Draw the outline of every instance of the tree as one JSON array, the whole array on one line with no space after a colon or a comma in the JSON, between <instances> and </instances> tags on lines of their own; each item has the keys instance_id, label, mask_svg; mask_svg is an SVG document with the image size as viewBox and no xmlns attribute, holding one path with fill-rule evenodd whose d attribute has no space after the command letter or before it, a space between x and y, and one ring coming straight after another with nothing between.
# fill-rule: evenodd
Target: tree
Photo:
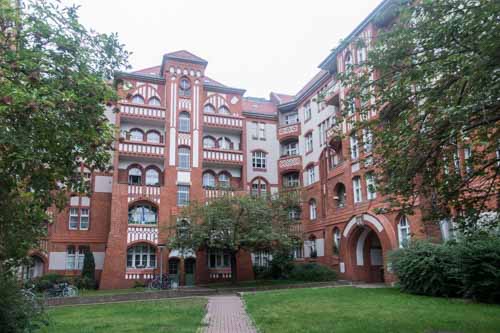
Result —
<instances>
[{"instance_id":1,"label":"tree","mask_svg":"<svg viewBox=\"0 0 500 333\"><path fill-rule=\"evenodd\" d=\"M115 34L107 35L88 30L78 23L77 7L61 7L57 2L40 0L24 1L24 7L20 8L12 0L0 0L0 275L11 275L31 248L36 247L37 240L45 234L46 224L50 220L49 207L64 207L69 190L80 192L85 190L83 177L75 176L75 171L83 162L90 169L106 170L114 131L108 123L104 113L106 104L110 105L117 99L115 88L108 83L114 72L126 66L128 55Z\"/></svg>"},{"instance_id":2,"label":"tree","mask_svg":"<svg viewBox=\"0 0 500 333\"><path fill-rule=\"evenodd\" d=\"M290 218L289 210L297 205L297 198L294 194L283 195L279 197L266 198L250 196L226 196L215 199L205 204L199 203L194 203L184 209L175 226L175 231L169 241L169 247L183 250L198 249L226 251L230 256L231 271L233 283L237 280L237 256L242 251L253 251L283 248L290 250L292 246L298 242L299 238L291 231L291 227L298 222Z\"/></svg>"},{"instance_id":3,"label":"tree","mask_svg":"<svg viewBox=\"0 0 500 333\"><path fill-rule=\"evenodd\" d=\"M93 254L91 250L87 249L85 252L83 266L81 274L81 284L87 289L92 289L96 287L95 272L95 262Z\"/></svg>"},{"instance_id":4,"label":"tree","mask_svg":"<svg viewBox=\"0 0 500 333\"><path fill-rule=\"evenodd\" d=\"M356 48L369 47L368 60L351 66L338 76L343 86L351 88L344 103L343 119L348 119L348 106L357 99L361 106L360 119L352 125L361 136L362 131L371 130L374 136L375 154L374 163L378 171L378 189L388 196L393 208L411 211L417 204L424 209L424 218L432 220L454 217L461 229L476 229L482 212L489 209L496 210L497 218L491 221L498 226L498 207L500 150L500 45L497 40L500 35L500 2L487 0L426 0L422 1L397 1L374 20L380 29L375 40L354 40ZM378 119L371 118L372 111L380 112Z\"/></svg>"}]
</instances>

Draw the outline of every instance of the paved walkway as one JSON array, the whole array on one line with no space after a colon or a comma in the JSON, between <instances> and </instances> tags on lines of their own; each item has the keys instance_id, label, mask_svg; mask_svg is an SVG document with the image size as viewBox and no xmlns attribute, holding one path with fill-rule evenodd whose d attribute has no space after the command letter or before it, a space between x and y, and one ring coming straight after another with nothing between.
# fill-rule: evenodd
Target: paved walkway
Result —
<instances>
[{"instance_id":1,"label":"paved walkway","mask_svg":"<svg viewBox=\"0 0 500 333\"><path fill-rule=\"evenodd\" d=\"M208 302L207 313L203 321L206 326L202 331L204 333L257 333L245 311L242 301L238 296L232 296L212 296L208 298Z\"/></svg>"}]
</instances>

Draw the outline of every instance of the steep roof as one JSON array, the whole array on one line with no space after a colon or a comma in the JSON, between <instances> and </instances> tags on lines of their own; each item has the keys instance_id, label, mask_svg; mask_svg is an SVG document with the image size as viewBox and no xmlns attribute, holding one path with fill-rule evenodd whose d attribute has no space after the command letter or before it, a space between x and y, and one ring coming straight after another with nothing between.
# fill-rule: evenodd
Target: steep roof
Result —
<instances>
[{"instance_id":1,"label":"steep roof","mask_svg":"<svg viewBox=\"0 0 500 333\"><path fill-rule=\"evenodd\" d=\"M251 97L245 97L242 101L242 108L243 112L247 115L254 116L272 117L273 119L277 113L276 105L271 101L263 98Z\"/></svg>"},{"instance_id":2,"label":"steep roof","mask_svg":"<svg viewBox=\"0 0 500 333\"><path fill-rule=\"evenodd\" d=\"M152 66L154 67L150 67L133 71L130 73L138 74L155 75L159 75L161 66Z\"/></svg>"},{"instance_id":3,"label":"steep roof","mask_svg":"<svg viewBox=\"0 0 500 333\"><path fill-rule=\"evenodd\" d=\"M271 92L271 96L275 98L278 102L280 104L287 103L293 100L295 96L286 94Z\"/></svg>"},{"instance_id":4,"label":"steep roof","mask_svg":"<svg viewBox=\"0 0 500 333\"><path fill-rule=\"evenodd\" d=\"M208 62L202 58L197 56L190 52L185 50L178 50L180 51L176 51L164 54L164 59L170 59L175 60L186 61L199 64L206 65L208 64Z\"/></svg>"}]
</instances>

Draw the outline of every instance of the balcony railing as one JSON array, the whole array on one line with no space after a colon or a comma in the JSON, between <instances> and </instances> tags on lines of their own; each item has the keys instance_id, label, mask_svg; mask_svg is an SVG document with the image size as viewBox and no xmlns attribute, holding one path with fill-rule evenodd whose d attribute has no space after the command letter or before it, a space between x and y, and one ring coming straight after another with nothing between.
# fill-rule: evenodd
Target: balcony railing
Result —
<instances>
[{"instance_id":1,"label":"balcony railing","mask_svg":"<svg viewBox=\"0 0 500 333\"><path fill-rule=\"evenodd\" d=\"M150 226L129 226L127 232L127 244L138 241L147 241L156 244L158 243L158 227Z\"/></svg>"},{"instance_id":2,"label":"balcony railing","mask_svg":"<svg viewBox=\"0 0 500 333\"><path fill-rule=\"evenodd\" d=\"M343 135L341 123L337 124L335 124L330 127L327 131L326 133L326 137L328 142L332 140L332 139L336 139L337 140L342 138L342 133Z\"/></svg>"},{"instance_id":3,"label":"balcony railing","mask_svg":"<svg viewBox=\"0 0 500 333\"><path fill-rule=\"evenodd\" d=\"M157 203L161 202L160 201L160 196L161 188L158 186L136 185L128 185L128 200L129 202L142 199L146 199L151 200Z\"/></svg>"},{"instance_id":4,"label":"balcony railing","mask_svg":"<svg viewBox=\"0 0 500 333\"><path fill-rule=\"evenodd\" d=\"M301 130L300 123L294 123L296 124L287 125L279 127L278 132L278 139L281 140L288 137L296 137L300 136L301 132Z\"/></svg>"},{"instance_id":5,"label":"balcony railing","mask_svg":"<svg viewBox=\"0 0 500 333\"><path fill-rule=\"evenodd\" d=\"M324 98L324 102L329 105L337 105L339 104L339 100L338 98L340 90L340 85L338 81L333 81L328 85Z\"/></svg>"},{"instance_id":6,"label":"balcony railing","mask_svg":"<svg viewBox=\"0 0 500 333\"><path fill-rule=\"evenodd\" d=\"M227 164L239 164L237 165L243 164L243 152L240 151L226 150L208 148L204 148L203 153L203 159L206 161L215 162L219 162Z\"/></svg>"},{"instance_id":7,"label":"balcony railing","mask_svg":"<svg viewBox=\"0 0 500 333\"><path fill-rule=\"evenodd\" d=\"M278 162L278 167L280 171L288 169L295 169L299 168L299 170L302 166L302 160L301 156L284 156L283 158L282 156Z\"/></svg>"},{"instance_id":8,"label":"balcony railing","mask_svg":"<svg viewBox=\"0 0 500 333\"><path fill-rule=\"evenodd\" d=\"M149 106L141 106L133 104L122 104L120 108L121 114L125 116L136 117L141 117L153 119L164 120L165 118L166 112L162 109L157 108Z\"/></svg>"},{"instance_id":9,"label":"balcony railing","mask_svg":"<svg viewBox=\"0 0 500 333\"><path fill-rule=\"evenodd\" d=\"M130 142L124 141L119 142L119 152L128 155L133 155L149 157L164 157L164 146L156 144L148 143Z\"/></svg>"},{"instance_id":10,"label":"balcony railing","mask_svg":"<svg viewBox=\"0 0 500 333\"><path fill-rule=\"evenodd\" d=\"M211 127L226 128L236 129L243 130L243 119L239 117L223 115L213 114L203 114L204 125Z\"/></svg>"}]
</instances>

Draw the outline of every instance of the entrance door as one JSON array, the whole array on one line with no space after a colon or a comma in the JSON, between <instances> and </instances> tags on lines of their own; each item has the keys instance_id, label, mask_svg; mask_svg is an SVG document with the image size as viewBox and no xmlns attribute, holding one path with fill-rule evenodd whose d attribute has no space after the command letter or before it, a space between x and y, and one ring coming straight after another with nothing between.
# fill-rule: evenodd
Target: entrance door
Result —
<instances>
[{"instance_id":1,"label":"entrance door","mask_svg":"<svg viewBox=\"0 0 500 333\"><path fill-rule=\"evenodd\" d=\"M187 258L184 263L185 269L185 282L186 286L191 286L195 284L195 266L196 262L195 258Z\"/></svg>"},{"instance_id":2,"label":"entrance door","mask_svg":"<svg viewBox=\"0 0 500 333\"><path fill-rule=\"evenodd\" d=\"M172 287L177 287L179 284L179 259L177 258L172 258L170 259L169 260L169 278L172 283Z\"/></svg>"}]
</instances>

